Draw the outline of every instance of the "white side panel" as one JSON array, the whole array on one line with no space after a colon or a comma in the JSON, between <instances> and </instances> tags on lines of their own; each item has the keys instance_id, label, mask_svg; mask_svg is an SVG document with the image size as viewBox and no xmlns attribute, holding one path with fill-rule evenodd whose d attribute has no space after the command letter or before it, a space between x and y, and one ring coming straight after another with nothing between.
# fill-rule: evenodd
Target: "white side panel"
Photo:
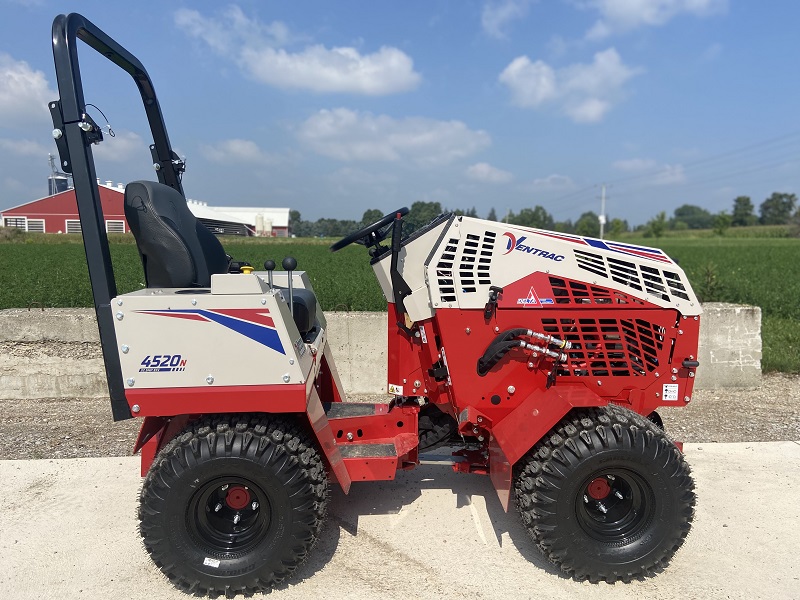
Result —
<instances>
[{"instance_id":1,"label":"white side panel","mask_svg":"<svg viewBox=\"0 0 800 600\"><path fill-rule=\"evenodd\" d=\"M305 383L311 372L314 361L310 349L303 341L290 315L286 301L280 293L214 295L198 290L194 293L183 293L190 290L153 289L134 292L114 299L115 324L123 375L127 388L152 388L264 385Z\"/></svg>"},{"instance_id":2,"label":"white side panel","mask_svg":"<svg viewBox=\"0 0 800 600\"><path fill-rule=\"evenodd\" d=\"M701 314L700 305L682 269L660 250L532 229L466 217L454 220L446 232L427 269L430 286L430 301L434 309L441 307L479 308L484 306L491 286L504 287L533 273L539 272L614 289L662 307L678 308L685 315Z\"/></svg>"},{"instance_id":3,"label":"white side panel","mask_svg":"<svg viewBox=\"0 0 800 600\"><path fill-rule=\"evenodd\" d=\"M433 317L435 309L431 306L425 264L448 222L444 222L403 246L400 250L398 264L398 271L412 291L411 297L405 301L405 305L410 317L414 321L419 321ZM391 255L387 254L378 262L372 266L386 300L393 301L393 290L390 277Z\"/></svg>"}]
</instances>

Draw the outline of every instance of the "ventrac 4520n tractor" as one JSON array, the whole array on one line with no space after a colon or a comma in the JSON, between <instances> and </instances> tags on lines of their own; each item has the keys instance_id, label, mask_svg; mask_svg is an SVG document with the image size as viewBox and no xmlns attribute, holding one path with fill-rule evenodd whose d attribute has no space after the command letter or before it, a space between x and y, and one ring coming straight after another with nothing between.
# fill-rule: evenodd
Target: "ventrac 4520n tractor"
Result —
<instances>
[{"instance_id":1,"label":"ventrac 4520n tractor","mask_svg":"<svg viewBox=\"0 0 800 600\"><path fill-rule=\"evenodd\" d=\"M690 402L696 370L700 306L681 268L660 250L445 214L405 236L402 208L332 245L333 252L355 242L366 245L374 272L388 303L388 403L348 403L328 343L328 327L312 288L313 275L297 270L294 259L284 258L281 271L267 260L264 272L231 260L218 240L188 210L181 182L185 163L172 151L152 82L138 59L81 15L57 16L53 26L53 47L60 98L49 104L62 169L73 174L114 419L140 418L142 423L134 451L140 451L143 482L138 516L144 547L176 587L195 594L232 595L268 589L294 572L314 546L324 520L332 485L348 493L353 482L393 480L398 470L414 469L424 453L439 447L451 449L453 470L489 476L504 509L513 501L530 536L548 558L575 579L626 581L659 572L683 543L692 522L695 500L691 475L680 446L667 437L657 410ZM135 181L124 188L125 213L141 258L147 287L130 293L117 294L91 148L102 140L102 131L87 113L77 55L78 39L129 73L139 89L153 138L151 150L157 181Z\"/></svg>"}]
</instances>

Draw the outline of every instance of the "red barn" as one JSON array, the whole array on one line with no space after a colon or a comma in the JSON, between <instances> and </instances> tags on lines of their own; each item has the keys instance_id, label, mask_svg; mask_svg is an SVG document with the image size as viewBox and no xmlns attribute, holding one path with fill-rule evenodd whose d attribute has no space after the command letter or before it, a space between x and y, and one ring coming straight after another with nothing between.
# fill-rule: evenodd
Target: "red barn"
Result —
<instances>
[{"instance_id":1,"label":"red barn","mask_svg":"<svg viewBox=\"0 0 800 600\"><path fill-rule=\"evenodd\" d=\"M287 237L289 233L289 208L240 207L211 207L207 203L188 200L188 207L197 219L217 235L260 236ZM47 233L81 233L75 190L70 188L59 193L26 203L0 212L0 225L19 228L25 231ZM124 214L124 185L107 181L104 185L97 181L107 233L130 233Z\"/></svg>"},{"instance_id":2,"label":"red barn","mask_svg":"<svg viewBox=\"0 0 800 600\"><path fill-rule=\"evenodd\" d=\"M26 231L53 233L80 233L81 229L77 211L77 203L74 189L69 189L60 193L29 202L3 211L0 215L0 222L3 226L20 228ZM125 233L130 231L125 219L123 206L124 188L120 185L116 187L100 184L98 186L107 233Z\"/></svg>"}]
</instances>

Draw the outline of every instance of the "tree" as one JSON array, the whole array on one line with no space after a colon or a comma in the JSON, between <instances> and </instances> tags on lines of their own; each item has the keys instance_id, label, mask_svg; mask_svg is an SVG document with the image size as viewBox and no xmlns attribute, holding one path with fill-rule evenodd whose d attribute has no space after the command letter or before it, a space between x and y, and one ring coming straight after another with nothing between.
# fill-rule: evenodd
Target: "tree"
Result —
<instances>
[{"instance_id":1,"label":"tree","mask_svg":"<svg viewBox=\"0 0 800 600\"><path fill-rule=\"evenodd\" d=\"M685 204L675 209L673 218L670 222L670 228L676 228L675 224L680 221L685 222L689 229L707 229L711 227L713 220L712 214L707 210L695 205Z\"/></svg>"},{"instance_id":2,"label":"tree","mask_svg":"<svg viewBox=\"0 0 800 600\"><path fill-rule=\"evenodd\" d=\"M288 223L290 233L299 237L301 236L302 223L301 214L298 210L290 210L289 217L289 225Z\"/></svg>"},{"instance_id":3,"label":"tree","mask_svg":"<svg viewBox=\"0 0 800 600\"><path fill-rule=\"evenodd\" d=\"M574 233L575 228L571 220L567 219L566 221L561 221L554 224L553 230L558 232L567 233Z\"/></svg>"},{"instance_id":4,"label":"tree","mask_svg":"<svg viewBox=\"0 0 800 600\"><path fill-rule=\"evenodd\" d=\"M760 223L763 225L781 225L789 223L797 201L796 194L781 193L775 192L760 205Z\"/></svg>"},{"instance_id":5,"label":"tree","mask_svg":"<svg viewBox=\"0 0 800 600\"><path fill-rule=\"evenodd\" d=\"M600 225L598 215L591 211L582 214L576 222L574 228L577 235L589 237L598 237L600 232Z\"/></svg>"},{"instance_id":6,"label":"tree","mask_svg":"<svg viewBox=\"0 0 800 600\"><path fill-rule=\"evenodd\" d=\"M380 220L384 215L383 211L376 209L367 209L363 214L360 224L361 227L367 226Z\"/></svg>"},{"instance_id":7,"label":"tree","mask_svg":"<svg viewBox=\"0 0 800 600\"><path fill-rule=\"evenodd\" d=\"M629 231L630 227L627 221L619 218L613 218L610 222L608 228L608 235L615 238L620 236L620 234Z\"/></svg>"},{"instance_id":8,"label":"tree","mask_svg":"<svg viewBox=\"0 0 800 600\"><path fill-rule=\"evenodd\" d=\"M731 226L751 226L757 224L758 220L754 213L754 207L750 197L748 196L738 196L734 201L733 211L731 219Z\"/></svg>"},{"instance_id":9,"label":"tree","mask_svg":"<svg viewBox=\"0 0 800 600\"><path fill-rule=\"evenodd\" d=\"M722 236L724 235L727 229L731 226L732 220L732 216L726 211L722 211L715 215L713 221L713 227L715 234Z\"/></svg>"},{"instance_id":10,"label":"tree","mask_svg":"<svg viewBox=\"0 0 800 600\"><path fill-rule=\"evenodd\" d=\"M494 206L492 207L487 216L487 220L492 221L497 221L497 217Z\"/></svg>"},{"instance_id":11,"label":"tree","mask_svg":"<svg viewBox=\"0 0 800 600\"><path fill-rule=\"evenodd\" d=\"M538 205L532 209L528 208L522 209L519 214L515 215L511 214L508 221L513 224L540 229L552 229L554 224L552 216L542 207Z\"/></svg>"},{"instance_id":12,"label":"tree","mask_svg":"<svg viewBox=\"0 0 800 600\"><path fill-rule=\"evenodd\" d=\"M431 221L437 216L442 213L442 208L440 202L431 202L417 201L412 204L409 214L405 218L406 225L403 231L411 232L425 225Z\"/></svg>"},{"instance_id":13,"label":"tree","mask_svg":"<svg viewBox=\"0 0 800 600\"><path fill-rule=\"evenodd\" d=\"M663 234L667 226L667 221L666 214L663 210L647 223L644 235L646 237L653 237L660 238Z\"/></svg>"}]
</instances>

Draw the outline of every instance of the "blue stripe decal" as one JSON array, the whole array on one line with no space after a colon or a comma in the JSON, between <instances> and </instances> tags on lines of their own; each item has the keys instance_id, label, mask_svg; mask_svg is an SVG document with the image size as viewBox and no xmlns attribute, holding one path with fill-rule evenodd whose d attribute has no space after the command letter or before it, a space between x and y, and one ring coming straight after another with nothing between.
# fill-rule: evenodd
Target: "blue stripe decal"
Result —
<instances>
[{"instance_id":1,"label":"blue stripe decal","mask_svg":"<svg viewBox=\"0 0 800 600\"><path fill-rule=\"evenodd\" d=\"M643 252L654 254L663 255L663 252L661 250L647 247L642 247L614 242L613 245L622 248L627 249L631 249Z\"/></svg>"},{"instance_id":2,"label":"blue stripe decal","mask_svg":"<svg viewBox=\"0 0 800 600\"><path fill-rule=\"evenodd\" d=\"M609 248L608 247L603 241L595 239L589 238L583 238L589 245L597 248L604 249L608 250Z\"/></svg>"},{"instance_id":3,"label":"blue stripe decal","mask_svg":"<svg viewBox=\"0 0 800 600\"><path fill-rule=\"evenodd\" d=\"M249 338L282 354L286 354L282 345L277 331L268 327L209 311L199 310L198 313L213 321Z\"/></svg>"},{"instance_id":4,"label":"blue stripe decal","mask_svg":"<svg viewBox=\"0 0 800 600\"><path fill-rule=\"evenodd\" d=\"M196 314L245 336L282 354L286 354L276 330L263 325L234 318L211 311L199 309L167 309L159 312L182 314Z\"/></svg>"}]
</instances>

